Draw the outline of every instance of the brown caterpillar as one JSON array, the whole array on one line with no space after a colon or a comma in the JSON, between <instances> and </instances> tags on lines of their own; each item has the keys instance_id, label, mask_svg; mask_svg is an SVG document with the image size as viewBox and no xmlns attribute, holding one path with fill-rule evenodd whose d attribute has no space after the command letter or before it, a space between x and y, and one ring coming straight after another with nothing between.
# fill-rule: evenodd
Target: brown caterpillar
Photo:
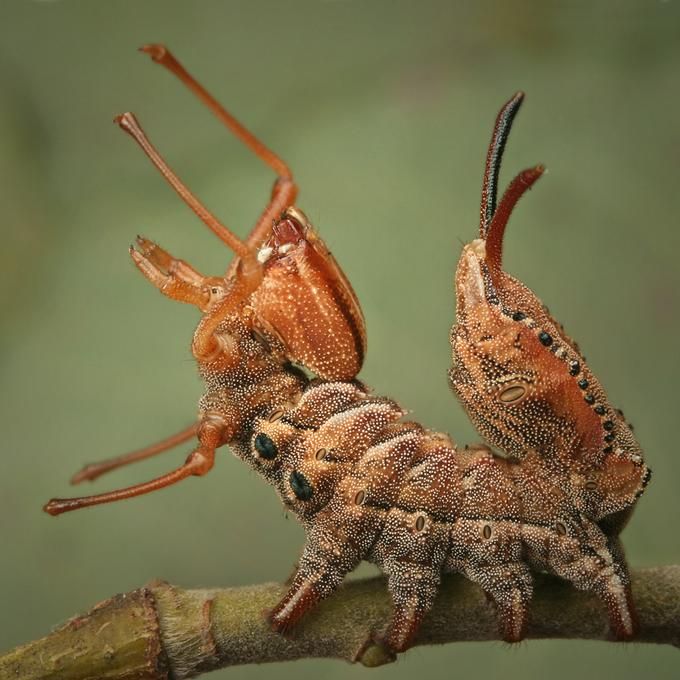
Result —
<instances>
[{"instance_id":1,"label":"brown caterpillar","mask_svg":"<svg viewBox=\"0 0 680 680\"><path fill-rule=\"evenodd\" d=\"M495 210L496 183L504 144L522 95L515 96L500 113L489 152L483 192L481 237L464 248L456 277L458 321L451 334L455 365L450 379L480 432L510 457L499 457L483 446L458 450L448 437L403 419L406 412L390 399L375 396L356 379L366 349L363 317L351 286L302 212L293 206L297 191L288 167L229 115L161 45L142 49L184 81L219 118L278 174L270 203L246 241L240 241L200 204L159 156L131 113L117 119L197 215L239 256L223 277L205 277L145 238L130 253L138 269L166 296L196 305L203 313L191 346L206 387L197 424L149 448L83 469L73 480L93 479L109 470L163 451L196 435L199 443L182 467L152 481L98 496L52 500L44 507L50 515L142 494L211 470L217 448L225 444L276 488L285 506L299 518L307 532L306 544L287 594L269 616L273 628L287 632L364 559L375 563L385 572L394 604L393 618L374 640L393 653L408 648L435 597L442 572L461 572L482 587L498 607L501 636L510 642L522 639L532 588L531 568L551 570L580 588L595 591L607 606L614 636L627 640L635 631L627 568L617 536L650 475L629 428L613 410L573 344L527 288L500 270L502 233L514 203L542 172L540 167L523 173L514 181Z\"/></svg>"}]
</instances>

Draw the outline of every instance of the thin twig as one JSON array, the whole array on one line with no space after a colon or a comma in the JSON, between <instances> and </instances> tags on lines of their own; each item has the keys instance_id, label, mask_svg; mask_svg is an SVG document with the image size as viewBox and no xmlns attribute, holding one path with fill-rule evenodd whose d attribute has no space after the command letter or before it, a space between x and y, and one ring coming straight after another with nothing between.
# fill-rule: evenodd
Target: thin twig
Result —
<instances>
[{"instance_id":1,"label":"thin twig","mask_svg":"<svg viewBox=\"0 0 680 680\"><path fill-rule=\"evenodd\" d=\"M290 639L271 632L263 615L283 595L283 586L276 584L214 590L184 590L159 582L103 602L85 615L77 616L46 637L17 648L0 657L0 680L20 678L24 680L157 680L190 678L226 666L321 657L339 658L372 666L391 661L381 648L365 644L390 616L390 603L383 578L351 581L310 615ZM538 575L527 638L576 638L598 640L610 640L606 616L599 601L591 594L578 592L562 580L546 575ZM437 603L424 623L416 645L498 639L495 612L478 587L458 575L445 577ZM637 642L680 645L680 565L640 570L633 575L633 590L640 620Z\"/></svg>"}]
</instances>

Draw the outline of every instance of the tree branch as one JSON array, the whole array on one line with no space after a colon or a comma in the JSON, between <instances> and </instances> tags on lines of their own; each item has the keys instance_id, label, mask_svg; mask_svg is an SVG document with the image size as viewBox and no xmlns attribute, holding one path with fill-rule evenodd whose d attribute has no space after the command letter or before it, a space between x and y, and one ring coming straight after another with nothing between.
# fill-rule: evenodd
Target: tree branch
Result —
<instances>
[{"instance_id":1,"label":"tree branch","mask_svg":"<svg viewBox=\"0 0 680 680\"><path fill-rule=\"evenodd\" d=\"M270 631L262 613L274 606L283 593L283 586L275 584L217 590L182 590L161 581L106 601L82 616L77 616L46 637L17 648L0 657L0 680L19 678L23 680L178 680L227 666L320 657L338 658L374 666L391 661L381 648L364 643L389 620L391 606L383 577L349 582L308 617L290 640ZM538 575L527 638L573 638L609 640L606 617L601 605L592 594L578 592L562 580L546 575ZM416 641L417 645L498 639L496 616L480 589L459 575L444 577L441 592ZM638 610L640 630L636 641L680 646L680 565L640 570L633 575L633 590Z\"/></svg>"}]
</instances>

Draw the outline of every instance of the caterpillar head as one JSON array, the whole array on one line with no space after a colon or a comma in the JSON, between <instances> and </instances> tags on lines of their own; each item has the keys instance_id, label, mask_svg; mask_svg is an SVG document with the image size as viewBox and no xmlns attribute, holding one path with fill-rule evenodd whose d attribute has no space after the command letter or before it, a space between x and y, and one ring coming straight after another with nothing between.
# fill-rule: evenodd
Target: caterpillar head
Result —
<instances>
[{"instance_id":1,"label":"caterpillar head","mask_svg":"<svg viewBox=\"0 0 680 680\"><path fill-rule=\"evenodd\" d=\"M588 368L576 345L531 290L502 270L502 243L506 224L514 206L523 194L544 173L541 165L521 172L511 183L496 207L496 187L502 154L510 127L524 96L518 92L503 108L498 116L487 158L481 205L480 237L464 246L456 272L457 321L451 332L453 367L450 372L450 382L478 430L493 445L512 456L521 457L530 449L563 463L575 472L592 469L592 465L611 467L610 483L616 477L619 494L634 498L644 485L648 472L643 464L640 448L622 414L611 406L601 385Z\"/></svg>"},{"instance_id":2,"label":"caterpillar head","mask_svg":"<svg viewBox=\"0 0 680 680\"><path fill-rule=\"evenodd\" d=\"M269 238L259 250L257 257L263 268L262 281L250 300L255 313L255 323L263 332L273 335L283 343L288 358L307 367L319 377L329 380L351 380L360 372L366 349L365 323L358 300L348 280L321 238L317 234L302 211L290 206L274 224Z\"/></svg>"}]
</instances>

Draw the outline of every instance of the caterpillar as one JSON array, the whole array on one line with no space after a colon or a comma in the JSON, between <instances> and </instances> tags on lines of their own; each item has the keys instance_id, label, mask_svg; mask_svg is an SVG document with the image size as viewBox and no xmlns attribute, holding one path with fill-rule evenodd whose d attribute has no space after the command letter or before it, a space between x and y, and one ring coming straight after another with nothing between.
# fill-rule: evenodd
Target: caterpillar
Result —
<instances>
[{"instance_id":1,"label":"caterpillar","mask_svg":"<svg viewBox=\"0 0 680 680\"><path fill-rule=\"evenodd\" d=\"M459 571L481 587L498 608L500 636L511 643L523 639L532 592L531 569L548 570L599 596L608 610L612 634L626 640L635 634L635 617L627 567L618 536L650 476L638 444L622 415L614 410L574 344L529 289L501 269L503 232L515 203L542 173L541 165L519 174L496 206L498 174L506 140L523 95L517 94L501 109L489 149L483 183L480 237L463 247L455 278L457 321L450 334L454 361L449 380L476 427L499 454L486 445L458 448L449 437L406 419L406 411L393 400L373 394L358 378L366 350L365 322L353 288L303 212L296 207L297 188L289 167L233 118L160 44L141 49L179 78L243 142L277 174L270 201L246 240L239 239L201 204L164 161L130 112L116 119L193 211L237 256L223 276L205 276L148 239L139 236L130 253L135 266L164 296L196 306L202 313L191 347L205 385L196 424L145 449L83 468L71 481L91 480L112 469L154 455L195 437L198 443L182 466L149 482L93 496L50 500L43 508L52 515L144 494L211 470L217 449L225 444L276 489L284 506L301 520L307 540L286 594L268 616L272 628L286 634L363 560L375 563L385 574L394 606L390 622L369 641L394 654L408 649L435 598L443 573Z\"/></svg>"}]
</instances>

